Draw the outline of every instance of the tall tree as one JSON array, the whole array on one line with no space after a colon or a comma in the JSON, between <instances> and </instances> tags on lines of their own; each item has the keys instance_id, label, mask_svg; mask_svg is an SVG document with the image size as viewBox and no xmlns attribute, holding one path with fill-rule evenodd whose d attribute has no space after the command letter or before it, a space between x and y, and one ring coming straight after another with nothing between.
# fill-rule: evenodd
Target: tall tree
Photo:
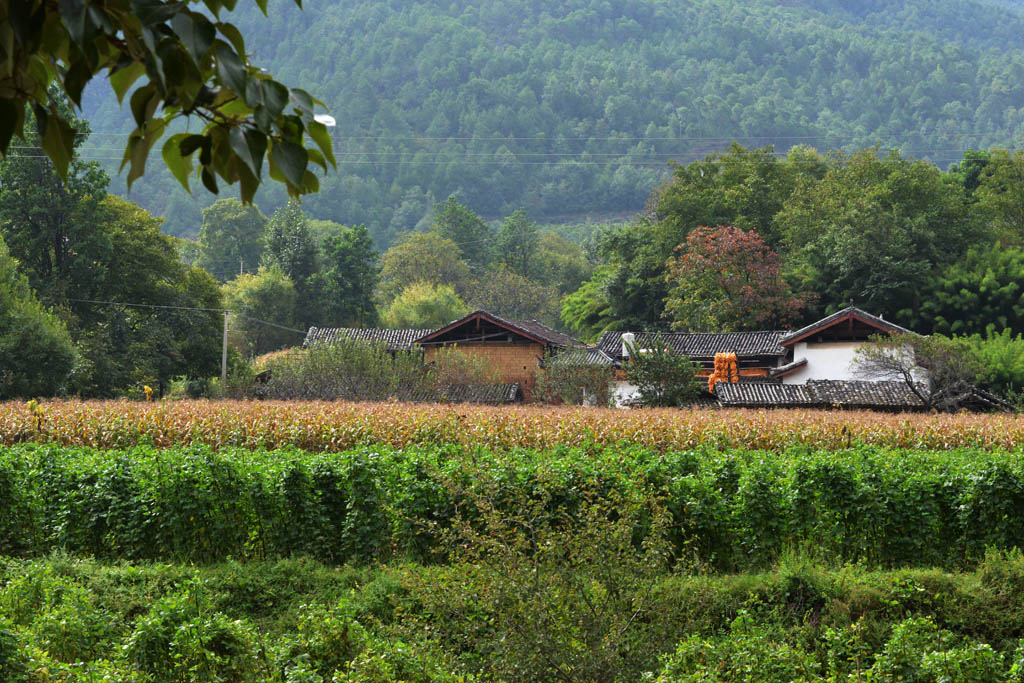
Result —
<instances>
[{"instance_id":1,"label":"tall tree","mask_svg":"<svg viewBox=\"0 0 1024 683\"><path fill-rule=\"evenodd\" d=\"M602 285L586 287L589 293L600 295L608 305L590 304L578 309L603 310L626 330L654 327L661 323L668 291L666 265L672 258L678 245L685 242L690 232L700 226L734 225L744 230L757 229L770 247L782 242L777 216L797 188L814 184L827 170L827 162L813 149L795 147L782 159L777 158L772 147L751 150L734 143L725 153L715 154L689 164L676 166L671 181L654 190L649 200L645 216L602 237L601 250L612 270L602 277Z\"/></svg>"},{"instance_id":2,"label":"tall tree","mask_svg":"<svg viewBox=\"0 0 1024 683\"><path fill-rule=\"evenodd\" d=\"M18 257L41 300L64 311L69 332L81 357L70 380L70 390L85 396L111 396L141 382L166 383L173 375L213 372L219 337L219 320L214 312L181 310L188 308L218 308L219 296L212 280L182 263L175 241L160 232L161 221L130 202L105 194L107 178L95 164L72 159L66 180L61 179L50 161L28 148L13 150L0 164L0 232L17 247L11 252ZM79 123L80 144L88 128ZM126 306L96 302L120 302Z\"/></svg>"},{"instance_id":3,"label":"tall tree","mask_svg":"<svg viewBox=\"0 0 1024 683\"><path fill-rule=\"evenodd\" d=\"M538 264L535 259L540 237L536 222L530 220L524 209L518 209L511 215L505 218L495 238L495 251L496 259L516 273L525 277L530 277L536 274Z\"/></svg>"},{"instance_id":4,"label":"tall tree","mask_svg":"<svg viewBox=\"0 0 1024 683\"><path fill-rule=\"evenodd\" d=\"M710 155L703 160L676 167L670 183L656 191L652 199L658 219L659 233L663 235L670 249L683 241L690 232L700 226L733 225L743 230L757 229L763 240L774 249L780 245L782 237L775 225L775 217L796 187L806 180L815 180L823 176L827 168L825 160L813 150L795 147L784 160L777 158L772 147L750 150L734 142L725 153Z\"/></svg>"},{"instance_id":5,"label":"tall tree","mask_svg":"<svg viewBox=\"0 0 1024 683\"><path fill-rule=\"evenodd\" d=\"M236 199L219 199L202 212L202 224L198 235L199 255L196 264L223 282L243 272L251 272L258 267L265 245L265 235L267 219L259 209L252 205L246 206Z\"/></svg>"},{"instance_id":6,"label":"tall tree","mask_svg":"<svg viewBox=\"0 0 1024 683\"><path fill-rule=\"evenodd\" d=\"M991 224L996 233L996 238L1007 244L1018 246L1024 245L1024 160L1024 151L1018 150L1012 153L1002 150L995 150L989 154L987 162L979 172L974 196L977 200L977 208Z\"/></svg>"},{"instance_id":7,"label":"tall tree","mask_svg":"<svg viewBox=\"0 0 1024 683\"><path fill-rule=\"evenodd\" d=\"M678 247L678 256L668 264L667 280L672 288L666 300L665 317L671 320L673 329L695 332L728 332L778 328L796 319L805 299L793 295L783 279L778 255L765 244L756 230L745 231L732 225L716 228L700 227L690 233L686 242Z\"/></svg>"},{"instance_id":8,"label":"tall tree","mask_svg":"<svg viewBox=\"0 0 1024 683\"><path fill-rule=\"evenodd\" d=\"M990 247L973 246L963 259L944 268L932 281L912 329L923 333L932 332L963 335L983 334L990 328L997 332L1004 330L1024 331L1024 251L997 243Z\"/></svg>"},{"instance_id":9,"label":"tall tree","mask_svg":"<svg viewBox=\"0 0 1024 683\"><path fill-rule=\"evenodd\" d=\"M919 309L938 270L962 257L969 245L983 237L982 227L970 216L961 187L944 183L937 168L925 162L905 159L896 151L881 155L875 150L864 150L848 157L840 156L821 182L799 188L776 219L785 233L791 270L801 276L805 288L818 294L823 308L834 310L848 305L851 300L867 309L892 316L909 324Z\"/></svg>"},{"instance_id":10,"label":"tall tree","mask_svg":"<svg viewBox=\"0 0 1024 683\"><path fill-rule=\"evenodd\" d=\"M65 389L65 383L76 359L76 353L63 321L40 305L30 287L26 277L17 271L17 262L10 255L5 244L0 238L0 399L54 395Z\"/></svg>"},{"instance_id":11,"label":"tall tree","mask_svg":"<svg viewBox=\"0 0 1024 683\"><path fill-rule=\"evenodd\" d=\"M469 300L472 306L510 319L538 320L550 326L559 326L559 296L557 290L527 278L512 271L504 266L485 271L472 288Z\"/></svg>"},{"instance_id":12,"label":"tall tree","mask_svg":"<svg viewBox=\"0 0 1024 683\"><path fill-rule=\"evenodd\" d=\"M97 163L80 160L76 152L63 179L56 172L52 162L43 155L41 138L30 128L25 131L24 145L10 150L0 164L0 226L11 253L20 263L32 286L44 301L52 304L60 302L83 281L89 281L99 276L98 267L112 253L112 246L97 225L100 204L104 198L109 179ZM74 131L75 149L79 148L89 135L89 124L66 113Z\"/></svg>"},{"instance_id":13,"label":"tall tree","mask_svg":"<svg viewBox=\"0 0 1024 683\"><path fill-rule=\"evenodd\" d=\"M605 264L596 268L591 278L584 282L578 290L564 297L560 315L562 322L582 340L591 341L595 340L605 331L615 329L638 329L637 326L629 325L613 315L607 292L607 285L614 272L612 266Z\"/></svg>"},{"instance_id":14,"label":"tall tree","mask_svg":"<svg viewBox=\"0 0 1024 683\"><path fill-rule=\"evenodd\" d=\"M324 317L321 326L373 326L378 318L373 299L378 280L378 256L367 228L361 225L331 233L325 237L322 247L322 308Z\"/></svg>"},{"instance_id":15,"label":"tall tree","mask_svg":"<svg viewBox=\"0 0 1024 683\"><path fill-rule=\"evenodd\" d=\"M250 358L301 342L296 333L283 328L293 326L297 298L296 290L292 282L280 267L275 266L261 267L257 274L245 274L223 285L222 289L225 305L236 314L229 318L231 327L231 341L234 346Z\"/></svg>"},{"instance_id":16,"label":"tall tree","mask_svg":"<svg viewBox=\"0 0 1024 683\"><path fill-rule=\"evenodd\" d=\"M296 200L291 200L272 214L267 227L265 261L267 265L276 265L287 275L294 285L296 296L295 321L306 327L317 324L321 316L320 305L322 298L318 286L319 256L317 244L310 230L308 219Z\"/></svg>"},{"instance_id":17,"label":"tall tree","mask_svg":"<svg viewBox=\"0 0 1024 683\"><path fill-rule=\"evenodd\" d=\"M431 230L452 241L458 245L464 258L471 268L478 272L487 266L490 260L492 235L487 223L474 212L450 196L442 203L436 204L434 208L434 217Z\"/></svg>"},{"instance_id":18,"label":"tall tree","mask_svg":"<svg viewBox=\"0 0 1024 683\"><path fill-rule=\"evenodd\" d=\"M408 286L396 297L381 315L382 322L390 328L407 329L432 328L440 327L467 314L470 309L451 286L443 284L435 285L422 282Z\"/></svg>"},{"instance_id":19,"label":"tall tree","mask_svg":"<svg viewBox=\"0 0 1024 683\"><path fill-rule=\"evenodd\" d=\"M414 233L407 234L405 238L385 252L381 259L380 289L379 298L386 305L406 288L415 283L444 284L452 287L458 292L464 292L469 276L469 267L461 257L461 250L454 242L435 233Z\"/></svg>"},{"instance_id":20,"label":"tall tree","mask_svg":"<svg viewBox=\"0 0 1024 683\"><path fill-rule=\"evenodd\" d=\"M73 390L86 396L113 396L131 386L151 385L161 392L175 376L207 377L216 373L219 363L221 327L220 297L216 282L204 270L181 263L174 239L161 232L161 221L131 202L110 195L100 204L97 229L105 240L116 247L99 266L100 276L75 283L74 297L66 304L74 314L69 327L83 358L82 368L75 372ZM106 302L124 302L124 306L91 303L72 299Z\"/></svg>"}]
</instances>

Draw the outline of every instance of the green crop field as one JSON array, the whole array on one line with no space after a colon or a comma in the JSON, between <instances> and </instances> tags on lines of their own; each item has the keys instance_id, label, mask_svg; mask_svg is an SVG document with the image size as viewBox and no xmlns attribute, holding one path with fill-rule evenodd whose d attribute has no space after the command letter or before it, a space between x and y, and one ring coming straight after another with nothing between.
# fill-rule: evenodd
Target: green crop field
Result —
<instances>
[{"instance_id":1,"label":"green crop field","mask_svg":"<svg viewBox=\"0 0 1024 683\"><path fill-rule=\"evenodd\" d=\"M1021 428L1017 418L902 416L832 413L487 409L395 405L205 403L155 404L59 402L31 414L19 403L0 408L0 540L0 680L7 681L652 681L1024 681L1024 459L1010 438Z\"/></svg>"}]
</instances>

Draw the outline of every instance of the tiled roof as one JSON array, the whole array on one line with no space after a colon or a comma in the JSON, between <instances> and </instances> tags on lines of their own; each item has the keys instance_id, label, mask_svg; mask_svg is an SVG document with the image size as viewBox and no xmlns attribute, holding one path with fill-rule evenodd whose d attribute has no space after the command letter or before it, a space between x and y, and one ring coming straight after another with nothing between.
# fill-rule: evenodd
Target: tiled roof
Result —
<instances>
[{"instance_id":1,"label":"tiled roof","mask_svg":"<svg viewBox=\"0 0 1024 683\"><path fill-rule=\"evenodd\" d=\"M772 378L778 378L789 374L809 364L806 358L801 358L784 365L772 369L768 372Z\"/></svg>"},{"instance_id":2,"label":"tiled roof","mask_svg":"<svg viewBox=\"0 0 1024 683\"><path fill-rule=\"evenodd\" d=\"M395 329L373 328L323 328L311 327L307 333L303 346L307 347L318 344L339 342L344 340L353 341L378 342L384 343L389 351L412 350L414 340L433 332L433 329Z\"/></svg>"},{"instance_id":3,"label":"tiled roof","mask_svg":"<svg viewBox=\"0 0 1024 683\"><path fill-rule=\"evenodd\" d=\"M482 310L477 310L436 330L428 331L414 340L418 343L441 343L434 341L433 337L439 337L476 319L481 318L491 323L510 330L517 331L532 339L541 341L545 344L561 348L576 347L585 347L583 343L568 335L559 332L536 320L510 320Z\"/></svg>"},{"instance_id":4,"label":"tiled roof","mask_svg":"<svg viewBox=\"0 0 1024 683\"><path fill-rule=\"evenodd\" d=\"M717 383L715 393L722 405L744 407L832 407L898 409L919 409L923 407L922 401L904 382L892 381L811 380L804 384Z\"/></svg>"},{"instance_id":5,"label":"tiled roof","mask_svg":"<svg viewBox=\"0 0 1024 683\"><path fill-rule=\"evenodd\" d=\"M559 353L547 363L552 366L576 365L599 366L616 366L618 362L598 347L589 347L584 349L574 348L565 350Z\"/></svg>"},{"instance_id":6,"label":"tiled roof","mask_svg":"<svg viewBox=\"0 0 1024 683\"><path fill-rule=\"evenodd\" d=\"M715 394L723 405L730 406L755 407L809 407L815 405L814 398L807 389L806 385L790 384L742 382L733 383L725 382L718 382L715 386Z\"/></svg>"},{"instance_id":7,"label":"tiled roof","mask_svg":"<svg viewBox=\"0 0 1024 683\"><path fill-rule=\"evenodd\" d=\"M551 345L564 348L575 347L582 347L585 345L578 340L566 334L559 332L540 322L535 320L505 320L518 327L548 341Z\"/></svg>"},{"instance_id":8,"label":"tiled roof","mask_svg":"<svg viewBox=\"0 0 1024 683\"><path fill-rule=\"evenodd\" d=\"M860 320L880 330L895 333L902 333L913 334L912 331L883 319L856 307L851 306L841 310L803 328L785 334L779 343L786 344L797 339L802 338L816 331L830 327L833 323L843 320L852 315L856 319Z\"/></svg>"},{"instance_id":9,"label":"tiled roof","mask_svg":"<svg viewBox=\"0 0 1024 683\"><path fill-rule=\"evenodd\" d=\"M650 348L658 341L670 348L676 353L695 358L713 358L716 353L736 353L738 357L783 356L788 352L780 344L780 340L786 333L782 331L758 331L754 332L720 333L664 333L656 335L641 333L634 335L637 349ZM616 360L622 360L622 332L604 332L597 343L597 347Z\"/></svg>"},{"instance_id":10,"label":"tiled roof","mask_svg":"<svg viewBox=\"0 0 1024 683\"><path fill-rule=\"evenodd\" d=\"M428 390L415 393L411 400L415 402L467 403L473 403L495 405L514 403L522 399L522 394L520 385L516 383L508 384L451 385L435 390Z\"/></svg>"}]
</instances>

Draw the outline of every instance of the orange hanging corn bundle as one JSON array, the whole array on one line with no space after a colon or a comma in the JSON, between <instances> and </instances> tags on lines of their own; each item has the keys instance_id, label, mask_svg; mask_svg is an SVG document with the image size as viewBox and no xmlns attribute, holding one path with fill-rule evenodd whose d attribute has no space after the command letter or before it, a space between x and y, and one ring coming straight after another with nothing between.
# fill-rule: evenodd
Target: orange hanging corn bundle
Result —
<instances>
[{"instance_id":1,"label":"orange hanging corn bundle","mask_svg":"<svg viewBox=\"0 0 1024 683\"><path fill-rule=\"evenodd\" d=\"M713 393L716 384L720 381L724 381L734 383L739 381L737 357L736 353L716 353L714 359L714 369L708 380L708 388L709 392Z\"/></svg>"}]
</instances>

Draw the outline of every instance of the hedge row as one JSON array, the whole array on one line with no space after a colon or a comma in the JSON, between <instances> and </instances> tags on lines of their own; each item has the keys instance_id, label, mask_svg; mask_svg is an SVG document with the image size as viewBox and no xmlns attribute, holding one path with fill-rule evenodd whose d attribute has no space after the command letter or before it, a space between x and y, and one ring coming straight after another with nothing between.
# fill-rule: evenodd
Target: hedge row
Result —
<instances>
[{"instance_id":1,"label":"hedge row","mask_svg":"<svg viewBox=\"0 0 1024 683\"><path fill-rule=\"evenodd\" d=\"M970 566L988 548L1024 547L1024 464L1019 453L972 450L926 452L864 447L837 452L685 451L661 454L642 449L517 451L499 453L456 446L403 449L362 449L317 455L299 451L212 450L206 447L112 451L27 445L0 449L0 554L30 556L58 549L110 559L157 559L208 563L227 558L262 559L306 554L332 564L405 558L428 563L444 559L439 540L457 514L471 519L488 505L516 513L528 501L540 501L546 510L570 518L594 500L621 511L661 507L670 521L659 527L679 554L695 555L716 570L739 570L767 566L788 549L810 552L825 560L864 562L871 566Z\"/></svg>"},{"instance_id":2,"label":"hedge row","mask_svg":"<svg viewBox=\"0 0 1024 683\"><path fill-rule=\"evenodd\" d=\"M1024 609L1019 588L1024 575L1024 555L990 553L973 573L945 573L932 570L867 571L849 567L830 572L792 557L771 573L711 577L660 571L635 583L619 580L600 602L547 581L536 587L533 568L523 564L521 574L471 566L433 567L399 564L390 567L334 570L308 559L224 564L201 568L162 564L110 565L60 556L26 561L0 558L0 679L6 683L129 681L156 683L191 681L294 683L334 681L351 683L558 680L629 681L944 681L983 683L1021 680L1024 673ZM521 585L533 600L509 604L504 598ZM470 618L437 619L455 609ZM520 621L509 623L510 609Z\"/></svg>"}]
</instances>

